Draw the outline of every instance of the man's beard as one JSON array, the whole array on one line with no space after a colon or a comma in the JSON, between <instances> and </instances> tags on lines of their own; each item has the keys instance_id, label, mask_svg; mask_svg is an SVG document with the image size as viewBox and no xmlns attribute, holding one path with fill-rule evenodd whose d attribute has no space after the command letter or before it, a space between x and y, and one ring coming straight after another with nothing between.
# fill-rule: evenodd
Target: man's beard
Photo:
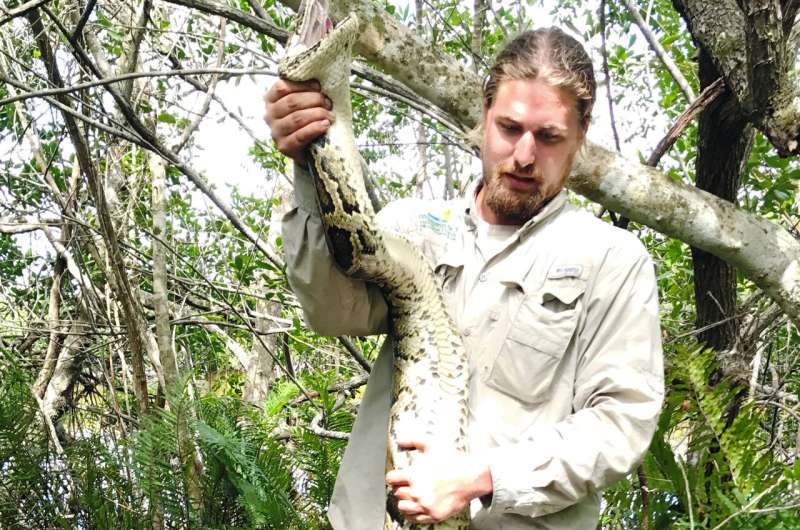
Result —
<instances>
[{"instance_id":1,"label":"man's beard","mask_svg":"<svg viewBox=\"0 0 800 530\"><path fill-rule=\"evenodd\" d=\"M542 192L543 178L538 168L534 165L529 169L523 169L510 162L497 165L493 168L484 168L483 187L483 202L494 214L509 224L522 225L532 218L549 201L550 197L545 197ZM535 184L533 190L526 192L510 190L501 183L500 175L504 173L510 173L532 179Z\"/></svg>"}]
</instances>

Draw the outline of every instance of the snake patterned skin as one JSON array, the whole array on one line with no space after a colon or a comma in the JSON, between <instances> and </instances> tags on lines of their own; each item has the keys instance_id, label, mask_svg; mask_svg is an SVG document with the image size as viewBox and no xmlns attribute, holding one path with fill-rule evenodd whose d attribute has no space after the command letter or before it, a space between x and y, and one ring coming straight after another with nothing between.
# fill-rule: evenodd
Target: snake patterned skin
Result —
<instances>
[{"instance_id":1,"label":"snake patterned skin","mask_svg":"<svg viewBox=\"0 0 800 530\"><path fill-rule=\"evenodd\" d=\"M354 143L349 83L352 47L358 32L358 20L353 14L340 23L334 30L310 47L293 47L279 65L280 76L293 81L318 80L322 90L332 101L335 120L326 134L310 145L311 170L317 191L319 207L330 250L339 268L347 275L377 284L381 289L389 305L392 331L396 340L394 383L388 437L387 470L408 468L418 452L397 450L396 440L403 438L423 438L437 446L467 451L467 387L468 359L459 335L446 309L437 277L419 249L403 237L379 229L366 191L360 158ZM387 511L385 528L453 530L466 530L470 527L468 508L447 520L431 525L419 525L403 521L390 506Z\"/></svg>"}]
</instances>

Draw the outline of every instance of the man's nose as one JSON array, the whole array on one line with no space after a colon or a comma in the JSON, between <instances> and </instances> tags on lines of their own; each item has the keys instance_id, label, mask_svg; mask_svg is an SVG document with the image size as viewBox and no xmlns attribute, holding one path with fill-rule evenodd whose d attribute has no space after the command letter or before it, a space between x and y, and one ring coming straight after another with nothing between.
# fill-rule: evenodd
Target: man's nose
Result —
<instances>
[{"instance_id":1,"label":"man's nose","mask_svg":"<svg viewBox=\"0 0 800 530\"><path fill-rule=\"evenodd\" d=\"M515 146L513 155L515 163L520 167L524 168L534 163L535 159L536 142L533 133L527 130L518 140Z\"/></svg>"}]
</instances>

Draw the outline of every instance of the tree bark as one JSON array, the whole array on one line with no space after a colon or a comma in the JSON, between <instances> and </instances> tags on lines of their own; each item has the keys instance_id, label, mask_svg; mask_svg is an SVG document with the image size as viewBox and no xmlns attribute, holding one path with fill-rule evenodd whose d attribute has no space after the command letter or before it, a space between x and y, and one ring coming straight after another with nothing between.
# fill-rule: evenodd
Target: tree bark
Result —
<instances>
[{"instance_id":1,"label":"tree bark","mask_svg":"<svg viewBox=\"0 0 800 530\"><path fill-rule=\"evenodd\" d=\"M274 374L274 363L273 356L278 350L278 346L282 333L274 333L263 336L261 342L254 337L251 353L244 366L246 377L243 393L243 400L259 408L263 406L269 391ZM259 299L257 303L256 310L258 314L255 318L255 329L260 333L267 332L273 325L273 320L261 315L280 316L281 306L278 302Z\"/></svg>"},{"instance_id":2,"label":"tree bark","mask_svg":"<svg viewBox=\"0 0 800 530\"><path fill-rule=\"evenodd\" d=\"M699 120L696 165L696 187L736 205L741 175L745 169L752 145L753 128L739 112L734 97L727 91L717 102L701 113ZM700 342L719 351L733 348L736 342L739 322L736 318L736 269L731 265L716 256L692 246L695 290L696 328L702 331L697 335ZM702 89L711 84L719 77L719 73L707 53L701 47L699 59L699 75Z\"/></svg>"},{"instance_id":3,"label":"tree bark","mask_svg":"<svg viewBox=\"0 0 800 530\"><path fill-rule=\"evenodd\" d=\"M673 0L673 4L685 20L696 42L706 50L718 71L723 75L743 114L766 135L782 156L800 154L800 90L788 74L791 62L785 60L789 31L785 31L779 3L775 0L718 0L711 2L704 0ZM795 6L788 6L790 12Z\"/></svg>"},{"instance_id":4,"label":"tree bark","mask_svg":"<svg viewBox=\"0 0 800 530\"><path fill-rule=\"evenodd\" d=\"M153 265L153 302L155 313L156 337L164 376L166 399L176 416L178 449L189 501L195 514L202 510L202 490L201 479L202 469L195 457L196 450L190 434L188 420L189 408L182 400L182 383L178 360L172 342L168 293L167 268L166 225L166 203L165 199L166 171L164 161L155 153L148 153L151 180L154 241L152 245Z\"/></svg>"}]
</instances>

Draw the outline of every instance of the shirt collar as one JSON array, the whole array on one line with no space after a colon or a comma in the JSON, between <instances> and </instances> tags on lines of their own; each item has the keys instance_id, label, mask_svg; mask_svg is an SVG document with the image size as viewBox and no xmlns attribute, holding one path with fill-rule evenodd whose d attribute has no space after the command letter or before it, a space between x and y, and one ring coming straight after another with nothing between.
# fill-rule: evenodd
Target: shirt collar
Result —
<instances>
[{"instance_id":1,"label":"shirt collar","mask_svg":"<svg viewBox=\"0 0 800 530\"><path fill-rule=\"evenodd\" d=\"M519 228L517 234L520 238L526 236L534 227L539 225L545 220L552 217L555 213L561 210L567 202L568 194L567 189L563 189L554 197L532 218ZM478 179L470 184L467 188L465 195L465 199L464 221L469 230L475 231L479 217L478 210L476 206L476 197L483 184L482 179Z\"/></svg>"}]
</instances>

